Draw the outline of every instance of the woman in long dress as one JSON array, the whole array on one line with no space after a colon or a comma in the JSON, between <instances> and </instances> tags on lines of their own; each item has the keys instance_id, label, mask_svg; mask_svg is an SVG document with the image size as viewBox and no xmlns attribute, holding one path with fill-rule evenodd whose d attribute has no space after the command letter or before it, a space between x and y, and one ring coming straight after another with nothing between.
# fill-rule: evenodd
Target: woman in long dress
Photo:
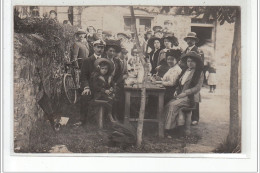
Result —
<instances>
[{"instance_id":1,"label":"woman in long dress","mask_svg":"<svg viewBox=\"0 0 260 173\"><path fill-rule=\"evenodd\" d=\"M177 50L171 50L166 53L167 61L167 62L170 67L170 68L164 75L162 79L162 85L166 88L164 100L164 103L167 104L173 97L176 87L177 86L179 77L182 71L182 70L178 64L179 59L180 61L181 51Z\"/></svg>"},{"instance_id":2,"label":"woman in long dress","mask_svg":"<svg viewBox=\"0 0 260 173\"><path fill-rule=\"evenodd\" d=\"M184 72L179 81L179 84L174 94L175 98L170 101L165 107L164 113L165 119L165 129L168 130L174 129L175 127L184 125L185 121L180 121L184 119L183 114L179 114L182 108L187 107L193 107L195 103L195 102L199 102L200 98L199 97L199 93L203 83L204 78L203 71L203 62L201 61L201 57L195 52L192 51L187 54L185 54L181 57L182 61L186 63L188 67L188 69Z\"/></svg>"}]
</instances>

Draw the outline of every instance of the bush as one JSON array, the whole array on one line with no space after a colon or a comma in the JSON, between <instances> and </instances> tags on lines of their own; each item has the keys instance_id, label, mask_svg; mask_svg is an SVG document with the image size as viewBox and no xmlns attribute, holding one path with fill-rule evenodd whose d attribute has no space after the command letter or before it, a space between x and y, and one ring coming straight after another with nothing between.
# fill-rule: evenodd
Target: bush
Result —
<instances>
[{"instance_id":1,"label":"bush","mask_svg":"<svg viewBox=\"0 0 260 173\"><path fill-rule=\"evenodd\" d=\"M46 92L51 98L55 106L53 107L58 107L60 104L60 100L62 88L62 77L64 73L64 62L68 61L70 53L70 48L74 40L74 35L78 28L68 25L63 25L54 20L46 18L28 18L22 19L15 17L15 21L14 30L16 34L14 40L15 44L15 48L20 50L14 50L28 59L32 64L34 71L30 72L36 76L37 74L35 68L39 70L41 79L43 80L44 88ZM19 44L17 47L16 40Z\"/></svg>"}]
</instances>

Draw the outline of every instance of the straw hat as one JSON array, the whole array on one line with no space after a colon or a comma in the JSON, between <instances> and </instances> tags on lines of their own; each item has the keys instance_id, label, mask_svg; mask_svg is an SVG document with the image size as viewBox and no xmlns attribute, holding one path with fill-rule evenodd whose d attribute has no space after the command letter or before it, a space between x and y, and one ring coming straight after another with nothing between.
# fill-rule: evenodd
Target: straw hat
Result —
<instances>
[{"instance_id":1,"label":"straw hat","mask_svg":"<svg viewBox=\"0 0 260 173\"><path fill-rule=\"evenodd\" d=\"M114 70L114 66L113 62L106 58L97 58L99 59L95 60L94 65L96 69L98 69L100 64L100 63L105 62L108 64L109 68L109 73L112 73Z\"/></svg>"},{"instance_id":2,"label":"straw hat","mask_svg":"<svg viewBox=\"0 0 260 173\"><path fill-rule=\"evenodd\" d=\"M198 41L199 43L199 38L198 40L197 35L195 32L189 32L185 38L184 39L186 42L187 40L187 38L195 39L197 44Z\"/></svg>"}]
</instances>

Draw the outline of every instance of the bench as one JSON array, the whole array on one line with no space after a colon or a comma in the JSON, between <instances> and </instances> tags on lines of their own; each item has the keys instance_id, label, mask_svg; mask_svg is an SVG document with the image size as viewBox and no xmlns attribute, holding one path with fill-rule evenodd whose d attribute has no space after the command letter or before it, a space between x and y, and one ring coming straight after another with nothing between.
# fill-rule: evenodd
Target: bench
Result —
<instances>
[{"instance_id":1,"label":"bench","mask_svg":"<svg viewBox=\"0 0 260 173\"><path fill-rule=\"evenodd\" d=\"M98 118L97 116L98 120L98 125L99 129L103 129L104 113L105 106L108 104L108 101L102 100L94 100L93 105L94 106L96 106L98 110Z\"/></svg>"}]
</instances>

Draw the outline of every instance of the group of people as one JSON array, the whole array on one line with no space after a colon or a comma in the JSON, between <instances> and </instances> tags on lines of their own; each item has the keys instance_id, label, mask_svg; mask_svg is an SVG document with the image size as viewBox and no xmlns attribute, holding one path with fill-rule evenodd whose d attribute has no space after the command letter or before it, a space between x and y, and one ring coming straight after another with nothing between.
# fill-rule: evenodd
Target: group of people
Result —
<instances>
[{"instance_id":1,"label":"group of people","mask_svg":"<svg viewBox=\"0 0 260 173\"><path fill-rule=\"evenodd\" d=\"M199 120L199 112L200 90L202 86L204 78L203 67L203 52L195 45L198 41L196 33L192 32L188 33L184 39L187 43L187 48L183 50L179 47L178 39L174 35L174 33L168 31L164 32L160 26L153 27L153 32L149 31L147 33L138 35L142 51L146 57L139 57L139 52L133 38L132 33L121 32L113 36L111 32L107 31L97 30L91 25L86 31L81 29L75 34L77 41L73 44L71 61L73 62L75 68L81 69L80 81L81 87L81 97L80 101L81 107L81 120L76 124L77 126L84 125L87 121L90 102L98 100L105 100L107 104L107 114L111 121L123 120L124 108L124 86L129 78L138 78L138 74L144 70L140 62L142 58L150 65L150 74L158 80L162 81L162 85L166 88L164 116L165 116L165 130L173 129L178 126L183 125L179 120L182 118L179 113L182 107L194 107L192 114L192 125L197 125Z\"/></svg>"}]
</instances>

